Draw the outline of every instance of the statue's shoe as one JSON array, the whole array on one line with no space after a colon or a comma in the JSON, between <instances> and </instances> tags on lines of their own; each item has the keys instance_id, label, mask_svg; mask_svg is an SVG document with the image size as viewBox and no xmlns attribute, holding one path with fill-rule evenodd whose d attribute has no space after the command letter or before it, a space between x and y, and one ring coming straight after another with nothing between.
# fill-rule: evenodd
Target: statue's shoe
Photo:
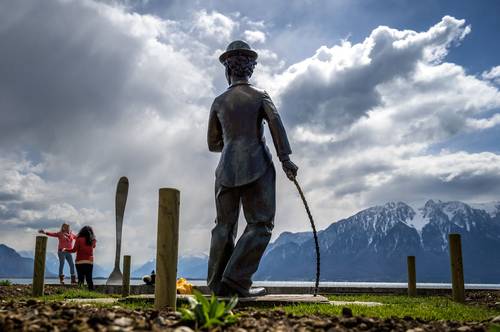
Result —
<instances>
[{"instance_id":1,"label":"statue's shoe","mask_svg":"<svg viewBox=\"0 0 500 332\"><path fill-rule=\"evenodd\" d=\"M242 297L254 297L263 296L267 294L267 292L266 288L262 287L252 287L249 289L244 291L240 291L238 292L241 298Z\"/></svg>"},{"instance_id":2,"label":"statue's shoe","mask_svg":"<svg viewBox=\"0 0 500 332\"><path fill-rule=\"evenodd\" d=\"M222 282L216 295L228 297L236 295L240 297L254 297L263 296L267 294L267 290L263 287L252 287L249 289L245 289L231 285L226 282Z\"/></svg>"}]
</instances>

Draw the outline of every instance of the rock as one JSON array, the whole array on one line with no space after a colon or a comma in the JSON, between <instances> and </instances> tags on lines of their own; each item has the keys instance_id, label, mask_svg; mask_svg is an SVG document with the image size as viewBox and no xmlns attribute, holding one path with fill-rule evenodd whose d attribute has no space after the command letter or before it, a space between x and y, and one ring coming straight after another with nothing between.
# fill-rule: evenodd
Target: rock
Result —
<instances>
[{"instance_id":1,"label":"rock","mask_svg":"<svg viewBox=\"0 0 500 332\"><path fill-rule=\"evenodd\" d=\"M34 301L29 304L24 300L5 300L0 302L0 331L31 331L35 329L43 331L87 331L91 330L102 331L129 331L133 330L148 331L164 331L191 332L194 325L182 326L180 319L174 312L170 310L159 312L151 309L139 310L132 310L121 307L103 308L72 303ZM500 324L500 316L494 318L489 321L464 323L456 321L437 320L431 321L408 317L400 318L394 317L385 319L360 316L353 316L350 308L342 308L342 315L334 316L315 315L295 316L282 310L257 310L249 308L234 309L238 319L234 325L222 327L215 327L213 331L220 331L245 332L246 330L258 332L271 331L347 331L351 330L362 331L398 332L403 331L413 332L436 331L452 331L465 332L486 331L489 325Z\"/></svg>"},{"instance_id":2,"label":"rock","mask_svg":"<svg viewBox=\"0 0 500 332\"><path fill-rule=\"evenodd\" d=\"M186 326L179 326L181 327L177 327L174 331L175 332L195 332L192 329ZM242 330L245 331L247 330Z\"/></svg>"},{"instance_id":3,"label":"rock","mask_svg":"<svg viewBox=\"0 0 500 332\"><path fill-rule=\"evenodd\" d=\"M166 319L161 316L157 316L157 317L153 319L153 323L161 326L165 326L166 324Z\"/></svg>"},{"instance_id":4,"label":"rock","mask_svg":"<svg viewBox=\"0 0 500 332\"><path fill-rule=\"evenodd\" d=\"M343 307L342 310L342 316L345 317L352 317L353 315L353 314L351 309L347 307Z\"/></svg>"},{"instance_id":5,"label":"rock","mask_svg":"<svg viewBox=\"0 0 500 332\"><path fill-rule=\"evenodd\" d=\"M361 322L358 326L358 328L362 330L366 330L368 329L368 325L367 324L363 322L362 324Z\"/></svg>"},{"instance_id":6,"label":"rock","mask_svg":"<svg viewBox=\"0 0 500 332\"><path fill-rule=\"evenodd\" d=\"M311 324L309 324L313 326L316 328L325 329L329 328L332 324L331 322L327 320L321 319L318 318L318 319L313 320Z\"/></svg>"},{"instance_id":7,"label":"rock","mask_svg":"<svg viewBox=\"0 0 500 332\"><path fill-rule=\"evenodd\" d=\"M37 304L39 302L33 299L30 299L25 303L29 306L33 306Z\"/></svg>"},{"instance_id":8,"label":"rock","mask_svg":"<svg viewBox=\"0 0 500 332\"><path fill-rule=\"evenodd\" d=\"M115 319L113 322L113 324L123 327L126 327L132 324L133 323L133 319L126 317L122 317Z\"/></svg>"},{"instance_id":9,"label":"rock","mask_svg":"<svg viewBox=\"0 0 500 332\"><path fill-rule=\"evenodd\" d=\"M351 328L355 327L358 323L357 319L354 317L350 317L348 318L344 318L340 320L340 323L347 328Z\"/></svg>"}]
</instances>

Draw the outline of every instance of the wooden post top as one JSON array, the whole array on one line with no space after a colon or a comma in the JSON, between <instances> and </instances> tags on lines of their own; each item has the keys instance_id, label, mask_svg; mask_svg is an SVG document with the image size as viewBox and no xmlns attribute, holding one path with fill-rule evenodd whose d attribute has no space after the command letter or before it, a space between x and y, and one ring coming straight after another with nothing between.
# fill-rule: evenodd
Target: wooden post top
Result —
<instances>
[{"instance_id":1,"label":"wooden post top","mask_svg":"<svg viewBox=\"0 0 500 332\"><path fill-rule=\"evenodd\" d=\"M166 188L160 188L159 191L160 193L165 192L173 191L179 193L180 195L180 191L178 189L174 188L164 187Z\"/></svg>"}]
</instances>

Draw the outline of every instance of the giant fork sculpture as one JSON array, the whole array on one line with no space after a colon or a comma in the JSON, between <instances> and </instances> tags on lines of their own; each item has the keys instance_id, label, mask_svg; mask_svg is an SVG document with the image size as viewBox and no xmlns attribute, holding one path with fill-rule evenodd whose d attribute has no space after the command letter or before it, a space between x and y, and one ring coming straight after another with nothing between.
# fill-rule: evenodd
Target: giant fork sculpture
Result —
<instances>
[{"instance_id":1,"label":"giant fork sculpture","mask_svg":"<svg viewBox=\"0 0 500 332\"><path fill-rule=\"evenodd\" d=\"M127 177L120 177L117 187L115 202L116 224L116 246L115 263L114 268L109 277L105 285L122 285L122 274L120 270L121 245L122 233L122 229L124 213L126 203L128 194L129 183Z\"/></svg>"}]
</instances>

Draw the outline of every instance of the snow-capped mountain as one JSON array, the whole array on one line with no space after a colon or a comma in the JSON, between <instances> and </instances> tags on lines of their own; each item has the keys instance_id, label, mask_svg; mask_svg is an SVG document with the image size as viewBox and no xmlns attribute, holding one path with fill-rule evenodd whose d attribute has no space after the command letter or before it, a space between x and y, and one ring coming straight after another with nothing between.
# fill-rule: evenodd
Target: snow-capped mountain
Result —
<instances>
[{"instance_id":1,"label":"snow-capped mountain","mask_svg":"<svg viewBox=\"0 0 500 332\"><path fill-rule=\"evenodd\" d=\"M438 282L449 282L448 233L460 233L462 237L465 277L468 282L500 282L500 202L470 205L457 201L447 202L428 200L423 207L414 208L403 202L392 202L366 209L350 217L334 223L318 233L322 258L322 280L338 281L406 281L406 256L415 254L417 262L417 275L419 281ZM276 241L270 245L263 258L255 280L309 280L314 277L315 259L314 245L311 233L291 233L287 232L280 235Z\"/></svg>"}]
</instances>

